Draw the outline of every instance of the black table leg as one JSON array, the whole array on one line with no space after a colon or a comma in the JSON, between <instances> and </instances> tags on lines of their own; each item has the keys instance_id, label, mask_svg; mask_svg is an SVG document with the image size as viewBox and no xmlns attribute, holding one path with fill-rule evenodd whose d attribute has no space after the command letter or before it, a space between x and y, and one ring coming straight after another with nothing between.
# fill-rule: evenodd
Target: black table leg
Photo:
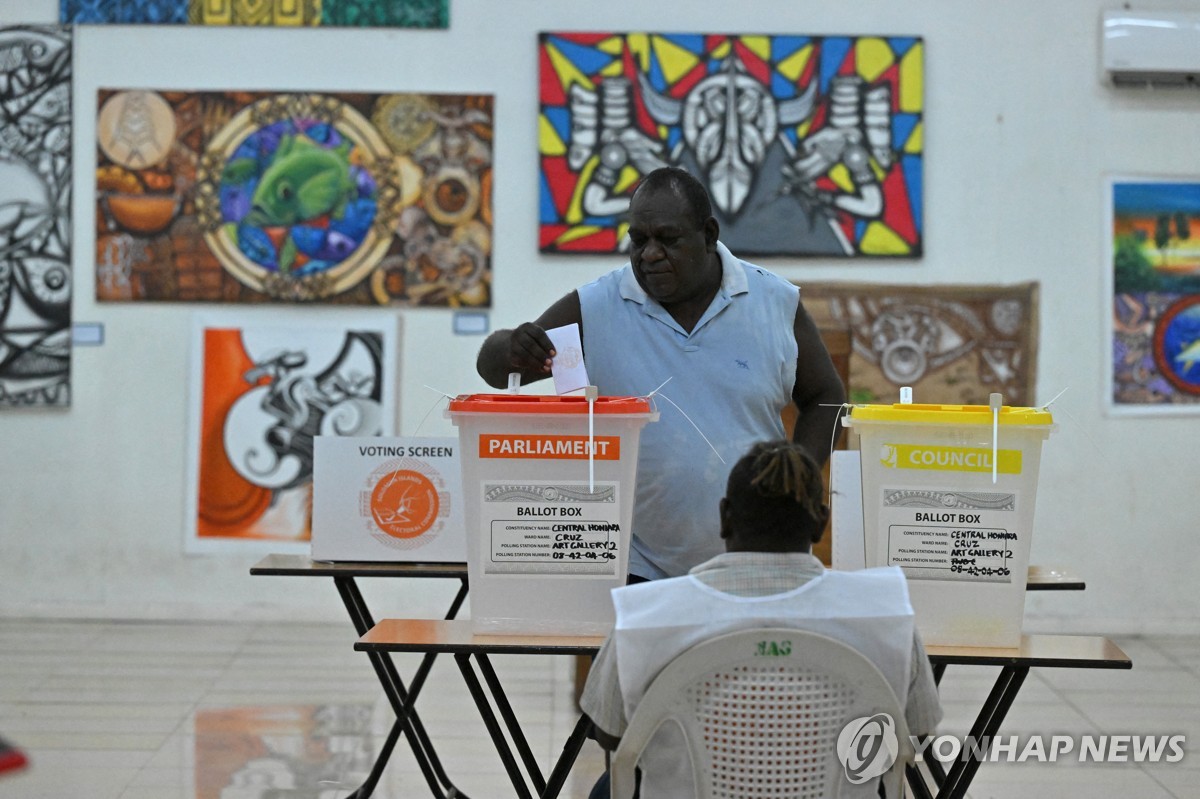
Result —
<instances>
[{"instance_id":1,"label":"black table leg","mask_svg":"<svg viewBox=\"0 0 1200 799\"><path fill-rule=\"evenodd\" d=\"M977 746L986 739L988 746L977 756L973 755L965 758L961 755L947 774L941 762L930 754L923 758L933 780L937 799L963 799L1003 720L1016 697L1028 672L1028 667L1007 666L1003 668L978 715L970 732L968 741ZM906 769L907 782L916 799L934 799L929 786L915 764L910 764ZM934 664L933 669L935 684L940 685L947 664Z\"/></svg>"},{"instance_id":2,"label":"black table leg","mask_svg":"<svg viewBox=\"0 0 1200 799\"><path fill-rule=\"evenodd\" d=\"M478 653L475 660L509 732L511 738L524 764L538 796L544 796L546 783L539 766L496 674L486 654Z\"/></svg>"},{"instance_id":3,"label":"black table leg","mask_svg":"<svg viewBox=\"0 0 1200 799\"><path fill-rule=\"evenodd\" d=\"M406 690L391 658L386 653L370 652L368 657L397 717L366 780L347 799L366 799L371 796L401 734L407 735L419 766L434 796L441 799L466 796L455 787L446 774L414 707L415 701L436 656L433 652L425 656L413 679L411 686ZM374 626L374 621L353 577L334 576L334 582L359 636L363 635ZM467 580L462 578L460 588L447 614L446 619L454 618L467 593Z\"/></svg>"},{"instance_id":4,"label":"black table leg","mask_svg":"<svg viewBox=\"0 0 1200 799\"><path fill-rule=\"evenodd\" d=\"M544 777L487 654L475 653L475 661L487 687L486 692L470 661L471 655L463 653L454 656L470 692L517 793L523 799L534 799L529 786L531 781L539 799L556 799L585 742L591 722L586 716L581 715L564 746L548 780ZM512 741L510 745L491 705L494 701ZM525 767L528 778L522 773L513 752L514 745Z\"/></svg>"},{"instance_id":5,"label":"black table leg","mask_svg":"<svg viewBox=\"0 0 1200 799\"><path fill-rule=\"evenodd\" d=\"M586 740L591 721L585 715L581 715L573 731L565 744L562 752L549 778L542 799L556 799L559 794L574 763Z\"/></svg>"},{"instance_id":6,"label":"black table leg","mask_svg":"<svg viewBox=\"0 0 1200 799\"><path fill-rule=\"evenodd\" d=\"M998 677L970 732L968 743L977 746L986 740L987 744L982 750L967 757L960 756L947 775L938 792L938 799L963 799L971 782L981 763L986 757L992 741L1018 693L1029 671L1029 667L1005 666Z\"/></svg>"},{"instance_id":7,"label":"black table leg","mask_svg":"<svg viewBox=\"0 0 1200 799\"><path fill-rule=\"evenodd\" d=\"M923 776L920 772L918 767L915 763L911 763L906 766L905 773L910 793L917 799L933 799L933 796Z\"/></svg>"},{"instance_id":8,"label":"black table leg","mask_svg":"<svg viewBox=\"0 0 1200 799\"><path fill-rule=\"evenodd\" d=\"M454 656L469 690L518 796L522 799L532 799L532 795L500 727L499 723L489 703L488 698L471 665L469 654L461 653Z\"/></svg>"}]
</instances>

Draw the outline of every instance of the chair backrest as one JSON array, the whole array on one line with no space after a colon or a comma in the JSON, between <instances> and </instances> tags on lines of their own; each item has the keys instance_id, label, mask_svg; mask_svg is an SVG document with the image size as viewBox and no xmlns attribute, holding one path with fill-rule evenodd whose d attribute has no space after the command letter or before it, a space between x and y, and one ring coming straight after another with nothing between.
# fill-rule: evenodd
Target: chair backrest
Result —
<instances>
[{"instance_id":1,"label":"chair backrest","mask_svg":"<svg viewBox=\"0 0 1200 799\"><path fill-rule=\"evenodd\" d=\"M875 793L877 780L853 785L838 752L838 737L849 722L882 713L891 716L898 749L886 781L889 797L898 796L904 764L913 758L903 711L887 680L873 663L855 649L835 639L794 628L754 628L721 635L694 646L673 659L652 682L636 708L610 766L612 799L628 799L633 795L635 763L654 734L665 723L678 723L688 744L697 798L732 799L831 797Z\"/></svg>"}]
</instances>

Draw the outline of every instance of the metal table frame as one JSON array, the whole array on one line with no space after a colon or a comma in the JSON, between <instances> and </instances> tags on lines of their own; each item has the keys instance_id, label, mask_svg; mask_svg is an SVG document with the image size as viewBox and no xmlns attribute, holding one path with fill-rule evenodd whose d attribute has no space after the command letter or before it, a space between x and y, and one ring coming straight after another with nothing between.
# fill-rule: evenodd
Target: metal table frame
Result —
<instances>
[{"instance_id":1,"label":"metal table frame","mask_svg":"<svg viewBox=\"0 0 1200 799\"><path fill-rule=\"evenodd\" d=\"M407 688L387 652L368 652L368 657L397 718L384 742L366 779L347 799L366 799L371 796L401 734L407 738L420 768L434 796L443 799L466 796L449 779L415 710L415 702L438 653L426 653ZM266 557L250 569L251 575L332 577L339 595L360 638L376 625L356 581L356 577L386 577L459 579L461 585L444 618L451 621L455 618L468 592L467 568L463 563L434 564L412 563L323 562L313 561L306 556L273 554Z\"/></svg>"},{"instance_id":2,"label":"metal table frame","mask_svg":"<svg viewBox=\"0 0 1200 799\"><path fill-rule=\"evenodd\" d=\"M405 620L387 619L378 624L355 644L356 650L379 653L402 652L432 654L452 654L516 792L521 799L552 799L558 796L590 730L591 721L582 715L578 719L549 775L545 776L532 751L490 660L493 654L594 656L605 639L601 636L473 635L470 621ZM511 745L505 737L505 730L512 741Z\"/></svg>"},{"instance_id":3,"label":"metal table frame","mask_svg":"<svg viewBox=\"0 0 1200 799\"><path fill-rule=\"evenodd\" d=\"M493 654L595 655L604 638L592 636L570 637L473 635L469 621L384 619L356 642L356 650L379 654L401 652L453 655L517 793L523 799L552 799L558 795L587 735L589 721L582 715L568 739L548 779L544 778L488 658ZM995 735L1032 667L1131 669L1131 659L1108 639L1099 636L1023 635L1019 648L926 647L938 679L948 665L1001 666L1001 671L979 712L970 733L978 738ZM963 799L985 753L972 752L968 759L957 761L947 774L936 760L926 760L933 778L933 791L915 766L907 771L910 787L917 799ZM494 702L514 743L510 746L490 705ZM523 775L513 752L514 746L526 770ZM482 674L487 691L475 672Z\"/></svg>"},{"instance_id":4,"label":"metal table frame","mask_svg":"<svg viewBox=\"0 0 1200 799\"><path fill-rule=\"evenodd\" d=\"M992 741L1032 667L1099 669L1132 669L1132 661L1117 645L1102 636L1032 635L1022 635L1020 646L1015 649L958 647L927 647L935 678L939 683L946 666L956 664L1002 667L968 734L976 741ZM970 784L987 753L988 747L968 758L957 760L948 773L934 757L925 759L936 794L915 765L910 764L906 772L910 789L917 799L961 799L966 796Z\"/></svg>"},{"instance_id":5,"label":"metal table frame","mask_svg":"<svg viewBox=\"0 0 1200 799\"><path fill-rule=\"evenodd\" d=\"M531 797L530 788L540 797L557 797L589 730L586 719L581 717L548 779L541 773L488 657L489 653L594 655L603 639L588 644L586 639L542 639L538 645L514 645L510 637L495 637L485 648L463 640L447 642L430 649L403 649L354 645L366 652L396 717L367 778L347 799L366 799L371 796L402 733L409 741L418 764L435 798L465 797L446 774L415 709L415 701L439 652L452 654L520 797ZM461 585L443 620L454 620L468 592L466 563L323 562L311 560L307 555L268 555L249 570L251 575L331 577L360 639L377 626L356 582L357 577L387 577L459 579ZM984 709L993 708L986 721L982 715L975 725L983 735L997 729L1028 671L1027 667L1003 670ZM1027 590L1084 590L1084 581L1066 572L1030 566ZM930 770L939 789L938 798L962 796L942 789L952 790L965 776L964 791L979 764L963 775L952 769L950 775L939 773L940 765L932 761ZM392 651L425 652L421 664L406 687L388 653ZM524 776L487 699L490 694L525 768ZM935 677L940 680L946 664L935 662ZM927 790L918 799L930 796Z\"/></svg>"}]
</instances>

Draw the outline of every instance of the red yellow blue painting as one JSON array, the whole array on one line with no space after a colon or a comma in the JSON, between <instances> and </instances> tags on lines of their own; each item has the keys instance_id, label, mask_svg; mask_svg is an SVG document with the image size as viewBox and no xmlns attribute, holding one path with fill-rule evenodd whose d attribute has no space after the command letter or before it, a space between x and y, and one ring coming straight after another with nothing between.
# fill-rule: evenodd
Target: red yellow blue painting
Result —
<instances>
[{"instance_id":1,"label":"red yellow blue painting","mask_svg":"<svg viewBox=\"0 0 1200 799\"><path fill-rule=\"evenodd\" d=\"M1126 180L1110 180L1112 220L1111 261L1113 294L1112 327L1112 409L1119 412L1172 413L1200 411L1200 180Z\"/></svg>"},{"instance_id":2,"label":"red yellow blue painting","mask_svg":"<svg viewBox=\"0 0 1200 799\"><path fill-rule=\"evenodd\" d=\"M919 257L923 247L923 39L912 36L841 36L565 32L539 34L540 250L555 253L606 253L624 249L629 199L641 176L668 164L686 169L708 186L723 241L738 254L834 257Z\"/></svg>"}]
</instances>

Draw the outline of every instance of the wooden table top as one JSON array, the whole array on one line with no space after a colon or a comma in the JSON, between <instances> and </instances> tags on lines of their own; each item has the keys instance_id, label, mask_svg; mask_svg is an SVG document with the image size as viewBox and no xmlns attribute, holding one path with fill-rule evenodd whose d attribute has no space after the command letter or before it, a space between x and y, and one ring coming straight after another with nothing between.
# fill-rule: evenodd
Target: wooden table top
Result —
<instances>
[{"instance_id":1,"label":"wooden table top","mask_svg":"<svg viewBox=\"0 0 1200 799\"><path fill-rule=\"evenodd\" d=\"M421 652L509 654L594 654L603 643L605 636L475 635L469 620L383 619L354 644L359 651ZM999 666L1014 665L1026 666L1129 669L1133 661L1116 645L1105 637L1045 634L1024 634L1017 648L925 646L932 663Z\"/></svg>"},{"instance_id":2,"label":"wooden table top","mask_svg":"<svg viewBox=\"0 0 1200 799\"><path fill-rule=\"evenodd\" d=\"M488 654L560 654L590 655L599 650L606 636L558 636L523 634L509 635L477 635L472 632L472 622L467 620L385 619L380 621L355 644L355 650L366 651L464 653L484 652Z\"/></svg>"},{"instance_id":3,"label":"wooden table top","mask_svg":"<svg viewBox=\"0 0 1200 799\"><path fill-rule=\"evenodd\" d=\"M250 569L250 575L383 577L442 578L467 577L467 564L459 562L439 563L320 561L315 561L305 555L269 554Z\"/></svg>"},{"instance_id":4,"label":"wooden table top","mask_svg":"<svg viewBox=\"0 0 1200 799\"><path fill-rule=\"evenodd\" d=\"M1131 669L1132 662L1128 655L1109 639L1099 636L1052 634L1022 634L1020 645L1015 648L959 647L926 645L926 650L932 663L1004 666L1010 665L1055 667Z\"/></svg>"},{"instance_id":5,"label":"wooden table top","mask_svg":"<svg viewBox=\"0 0 1200 799\"><path fill-rule=\"evenodd\" d=\"M1086 584L1082 579L1059 567L1045 567L1032 565L1028 567L1027 590L1085 590Z\"/></svg>"},{"instance_id":6,"label":"wooden table top","mask_svg":"<svg viewBox=\"0 0 1200 799\"><path fill-rule=\"evenodd\" d=\"M271 554L266 556L250 569L250 575L301 576L428 577L440 578L451 577L465 577L467 573L467 564L459 562L435 563L334 561L314 561L308 555ZM1062 569L1046 567L1029 566L1027 590L1085 590L1084 581Z\"/></svg>"}]
</instances>

